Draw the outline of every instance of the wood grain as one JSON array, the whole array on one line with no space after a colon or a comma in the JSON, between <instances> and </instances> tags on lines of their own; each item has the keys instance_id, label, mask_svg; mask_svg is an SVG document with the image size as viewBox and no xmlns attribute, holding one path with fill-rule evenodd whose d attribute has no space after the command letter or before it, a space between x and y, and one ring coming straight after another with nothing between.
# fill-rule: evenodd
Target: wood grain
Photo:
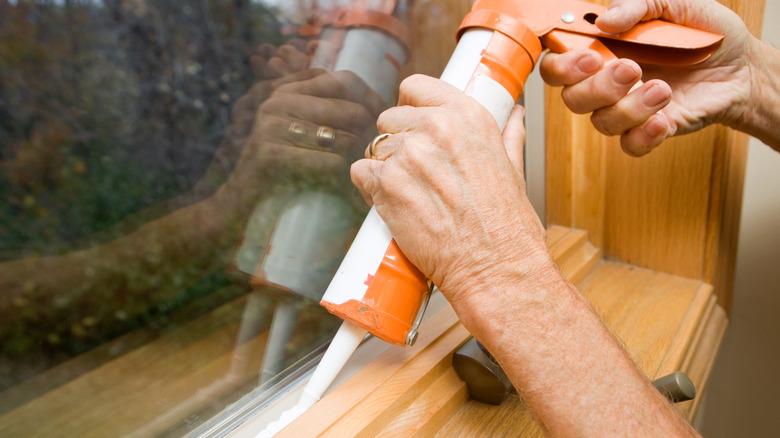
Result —
<instances>
[{"instance_id":1,"label":"wood grain","mask_svg":"<svg viewBox=\"0 0 780 438\"><path fill-rule=\"evenodd\" d=\"M370 437L374 436L387 426L402 413L407 411L412 403L418 400L418 396L442 377L447 370L451 370L452 354L470 335L459 322L433 343L413 361L408 362L387 382L362 400L321 436L335 438L349 436Z\"/></svg>"},{"instance_id":2,"label":"wood grain","mask_svg":"<svg viewBox=\"0 0 780 438\"><path fill-rule=\"evenodd\" d=\"M722 342L727 327L728 321L724 310L717 305L703 331L703 335L696 344L695 353L692 357L690 362L686 368L688 375L694 382L698 382L697 390L698 395L694 400L680 404L679 408L682 412L687 413L687 418L692 421L697 413L706 392L709 375L713 367L719 347Z\"/></svg>"},{"instance_id":3,"label":"wood grain","mask_svg":"<svg viewBox=\"0 0 780 438\"><path fill-rule=\"evenodd\" d=\"M693 136L673 140L666 148L640 161L623 156L616 139L603 137L592 128L587 116L575 115L566 110L557 90L546 89L546 171L548 223L582 228L588 232L590 241L557 226L548 229L547 242L564 275L576 281L643 371L653 377L688 366L697 385L705 380L717 348L726 319L714 302L713 289L700 280L716 282L721 303L727 303L733 269L744 163L744 149L732 132L718 126ZM300 420L285 431L290 437L309 430L314 423L320 432L334 436L413 434L428 436L436 429L439 436L512 436L541 435L541 430L516 396L497 408L466 401L443 426L428 420L460 403L463 387L440 362L401 374L420 358L412 357L390 375L382 375L378 386L367 374L348 382L339 396L321 402L305 420ZM416 10L415 28L447 35L456 25L469 2L444 0L428 2ZM438 76L453 42L443 39L416 40L412 70ZM749 2L733 0L741 14L755 13ZM602 249L609 256L633 263L600 262ZM442 18L437 23L426 17L436 10ZM367 389L374 388L378 395L372 397ZM337 408L337 416L324 415ZM410 391L418 393L410 400Z\"/></svg>"},{"instance_id":4,"label":"wood grain","mask_svg":"<svg viewBox=\"0 0 780 438\"><path fill-rule=\"evenodd\" d=\"M469 335L458 322L457 317L449 306L424 320L417 343L412 348L392 348L369 364L346 382L332 391L278 435L284 437L317 436L371 436L380 432L398 417L407 416L406 412L417 400L446 370L451 369L450 355L460 345L468 339ZM570 263L571 267L563 273L568 276L585 276L585 270L593 267L598 259L598 251L589 251L593 246L582 235L582 231L556 227L549 230L547 236L551 253L559 255L554 259L560 264L566 264L569 259L582 259L583 250L593 258L582 263ZM394 427L416 427L418 425L394 422ZM449 393L456 397L458 392L451 387ZM412 414L408 414L409 422L416 417Z\"/></svg>"},{"instance_id":5,"label":"wood grain","mask_svg":"<svg viewBox=\"0 0 780 438\"><path fill-rule=\"evenodd\" d=\"M606 152L615 146L615 140L603 136L593 129L587 116L574 114L566 108L560 96L560 89L547 86L545 90L546 114L545 121L546 143L546 199L548 224L557 224L586 230L592 242L602 248L604 239L606 198Z\"/></svg>"},{"instance_id":6,"label":"wood grain","mask_svg":"<svg viewBox=\"0 0 780 438\"><path fill-rule=\"evenodd\" d=\"M294 437L319 435L323 433L336 421L344 416L363 399L389 381L406 363L411 361L457 323L457 315L448 307L434 315L430 315L423 322L418 339L414 346L407 348L391 348L358 372L358 373L342 385L336 388L280 433L280 436L290 436ZM321 420L326 418L331 420L327 421Z\"/></svg>"},{"instance_id":7,"label":"wood grain","mask_svg":"<svg viewBox=\"0 0 780 438\"><path fill-rule=\"evenodd\" d=\"M671 139L647 156L639 159L629 157L622 152L616 138L607 138L597 133L587 116L574 115L564 106L559 89L546 87L547 223L587 229L592 240L608 256L639 266L700 280L713 285L720 305L728 310L734 272L746 154L746 136L721 126L713 126L695 134ZM722 2L741 15L754 33L759 34L765 1L726 0Z\"/></svg>"},{"instance_id":8,"label":"wood grain","mask_svg":"<svg viewBox=\"0 0 780 438\"><path fill-rule=\"evenodd\" d=\"M714 302L711 288L701 282L615 262L606 262L598 265L592 273L578 285L583 294L589 299L608 327L623 344L631 356L647 375L654 378L667 374L670 364L681 364L692 349L696 351L687 368L680 369L688 372L698 389L702 387L721 339L711 334L722 333L726 322L725 313L720 309L705 318L710 302ZM543 436L543 431L518 397L511 397L498 408L471 401L466 402L438 432L441 437ZM696 333L705 333L697 342L692 340ZM690 408L684 407L687 416Z\"/></svg>"},{"instance_id":9,"label":"wood grain","mask_svg":"<svg viewBox=\"0 0 780 438\"><path fill-rule=\"evenodd\" d=\"M715 302L711 286L704 284L699 287L694 297L672 343L656 373L657 376L662 376L670 374L683 369L686 352L691 350L694 343L695 334L699 331L701 326L704 324L703 320L708 312L707 308Z\"/></svg>"},{"instance_id":10,"label":"wood grain","mask_svg":"<svg viewBox=\"0 0 780 438\"><path fill-rule=\"evenodd\" d=\"M157 340L121 356L22 405L0 417L0 436L107 436L135 434L150 435L161 433L215 400L226 395L256 376L260 365L266 337L264 332L237 347L235 342L239 327L241 313L245 300L238 299L221 307L162 336ZM240 367L236 367L236 357L243 360Z\"/></svg>"},{"instance_id":11,"label":"wood grain","mask_svg":"<svg viewBox=\"0 0 780 438\"><path fill-rule=\"evenodd\" d=\"M447 368L434 383L417 397L413 401L406 409L398 413L397 417L390 422L386 427L376 434L376 438L405 437L427 437L434 436L444 423L448 421L452 415L468 398L467 389L464 382L459 378L452 368Z\"/></svg>"},{"instance_id":12,"label":"wood grain","mask_svg":"<svg viewBox=\"0 0 780 438\"><path fill-rule=\"evenodd\" d=\"M542 432L518 397L512 397L498 407L463 400L463 383L446 375L451 372L450 353L469 336L456 321L436 316L451 323L441 334L424 340L426 344L418 353L403 357L403 350L388 351L382 360L372 364L332 393L284 431L283 436L386 436L393 433L448 436L541 436ZM725 313L716 305L711 286L698 281L612 261L599 262L598 252L579 231L555 227L548 231L547 239L559 265L579 266L580 270L562 270L568 276L584 276L578 286L608 327L622 343L643 372L650 377L658 377L679 370L688 371L695 384L700 387L706 379L726 323ZM591 254L592 262L573 263L584 254Z\"/></svg>"},{"instance_id":13,"label":"wood grain","mask_svg":"<svg viewBox=\"0 0 780 438\"><path fill-rule=\"evenodd\" d=\"M439 78L456 44L455 35L461 20L470 9L473 1L469 0L429 0L413 2L411 15L412 43L411 57L404 69L403 77L413 73L420 73Z\"/></svg>"}]
</instances>

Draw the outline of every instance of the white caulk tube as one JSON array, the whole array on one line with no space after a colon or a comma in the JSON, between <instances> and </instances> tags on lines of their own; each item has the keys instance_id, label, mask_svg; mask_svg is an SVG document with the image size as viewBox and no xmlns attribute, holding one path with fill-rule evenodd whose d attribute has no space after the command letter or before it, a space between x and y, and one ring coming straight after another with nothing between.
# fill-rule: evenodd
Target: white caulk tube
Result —
<instances>
[{"instance_id":1,"label":"white caulk tube","mask_svg":"<svg viewBox=\"0 0 780 438\"><path fill-rule=\"evenodd\" d=\"M391 311L397 311L393 297L397 291L383 288L386 295L372 294L370 290L386 264L396 262L404 256L396 249L388 227L373 207L360 229L347 254L322 299L322 305L345 320L304 390L304 394L298 406L284 413L278 422L273 423L259 436L272 436L300 415L322 396L357 347L367 331L382 338L388 334L371 326L358 315L373 310L371 306L380 307L384 305ZM530 53L515 40L486 26L469 27L462 36L441 78L481 103L492 115L502 131L516 102L524 80L530 72L539 53ZM499 83L508 66L518 67L521 80L511 77ZM345 307L350 303L357 303L359 312L334 312L333 308ZM498 60L498 67L494 57L504 55L511 59ZM496 74L496 68L505 70ZM514 89L515 95L506 89ZM501 84L513 80L514 83Z\"/></svg>"},{"instance_id":2,"label":"white caulk tube","mask_svg":"<svg viewBox=\"0 0 780 438\"><path fill-rule=\"evenodd\" d=\"M244 261L244 271L254 275L253 284L270 285L313 300L320 299L337 266L338 261L354 233L355 219L352 208L342 197L329 193L315 190L302 193L282 193L284 200L273 197L265 201L253 214L249 223L264 225L247 237L238 255L239 261ZM362 80L389 105L395 102L400 66L404 65L408 56L404 41L397 35L377 28L373 22L356 22L346 28L332 27L325 29L309 67L328 70L352 72ZM287 301L278 303L269 335L261 368L260 383L266 382L281 371L285 357L284 352L297 320L295 304ZM360 19L385 18L381 22L396 23L394 19L379 12L365 12ZM272 224L267 218L277 217L277 211L269 211L274 208L282 211Z\"/></svg>"},{"instance_id":3,"label":"white caulk tube","mask_svg":"<svg viewBox=\"0 0 780 438\"><path fill-rule=\"evenodd\" d=\"M413 274L400 273L405 278L388 280L389 286L375 284L385 271L381 267L385 264L397 263L403 255L395 248L390 230L373 207L369 213L324 295L321 302L330 311L346 320L351 320L381 338L399 344L407 343L407 331L416 329L412 325L416 313L408 312L402 316L392 313L399 307L404 311L418 308L422 300L404 306L399 306L398 300L414 300L419 295L406 290L412 288L405 283ZM478 73L483 53L493 39L494 31L483 29L474 29L465 33L460 40L441 78L477 100L491 113L502 130L515 104L515 99L502 85L489 76ZM381 307L384 295L392 295L394 309L388 310ZM374 324L382 316L392 322L403 320L408 324L394 327L387 323ZM393 270L388 276L398 275L398 270ZM371 291L375 287L382 290ZM426 288L418 285L417 289Z\"/></svg>"}]
</instances>

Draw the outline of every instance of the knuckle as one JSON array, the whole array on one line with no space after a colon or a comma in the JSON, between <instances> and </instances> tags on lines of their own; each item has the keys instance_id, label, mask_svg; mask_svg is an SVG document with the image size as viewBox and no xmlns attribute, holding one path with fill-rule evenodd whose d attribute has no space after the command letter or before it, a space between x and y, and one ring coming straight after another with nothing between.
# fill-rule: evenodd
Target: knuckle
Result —
<instances>
[{"instance_id":1,"label":"knuckle","mask_svg":"<svg viewBox=\"0 0 780 438\"><path fill-rule=\"evenodd\" d=\"M395 108L391 108L386 110L379 114L376 124L377 128L380 133L384 132L388 132L387 128L392 117L392 112Z\"/></svg>"},{"instance_id":2,"label":"knuckle","mask_svg":"<svg viewBox=\"0 0 780 438\"><path fill-rule=\"evenodd\" d=\"M371 192L374 188L370 187L371 182L370 171L365 160L359 160L350 165L350 177L353 183L362 191Z\"/></svg>"},{"instance_id":3,"label":"knuckle","mask_svg":"<svg viewBox=\"0 0 780 438\"><path fill-rule=\"evenodd\" d=\"M418 144L407 144L409 143L403 145L400 151L404 161L413 167L418 167L423 166L430 161L426 152L425 148Z\"/></svg>"},{"instance_id":4,"label":"knuckle","mask_svg":"<svg viewBox=\"0 0 780 438\"><path fill-rule=\"evenodd\" d=\"M602 73L593 77L592 79L588 81L588 88L587 86L588 93L594 101L615 103L612 97L615 93L615 89L616 87L614 81L611 77L605 77Z\"/></svg>"},{"instance_id":5,"label":"knuckle","mask_svg":"<svg viewBox=\"0 0 780 438\"><path fill-rule=\"evenodd\" d=\"M620 122L626 129L639 125L645 122L653 113L647 113L639 108L630 98L623 98L614 105L613 112L613 119Z\"/></svg>"},{"instance_id":6,"label":"knuckle","mask_svg":"<svg viewBox=\"0 0 780 438\"><path fill-rule=\"evenodd\" d=\"M400 84L399 89L400 93L403 94L409 93L411 89L412 89L421 81L424 76L420 74L413 74L404 79Z\"/></svg>"},{"instance_id":7,"label":"knuckle","mask_svg":"<svg viewBox=\"0 0 780 438\"><path fill-rule=\"evenodd\" d=\"M272 94L260 107L259 111L263 113L268 113L277 111L281 107L283 98L277 94Z\"/></svg>"},{"instance_id":8,"label":"knuckle","mask_svg":"<svg viewBox=\"0 0 780 438\"><path fill-rule=\"evenodd\" d=\"M281 93L289 93L294 92L298 89L298 84L294 82L289 82L280 85L276 87L275 88L272 94Z\"/></svg>"},{"instance_id":9,"label":"knuckle","mask_svg":"<svg viewBox=\"0 0 780 438\"><path fill-rule=\"evenodd\" d=\"M613 118L609 117L610 116L603 111L595 111L591 116L591 121L594 127L601 133L608 136L613 136L618 135L622 133L622 131L615 122Z\"/></svg>"},{"instance_id":10,"label":"knuckle","mask_svg":"<svg viewBox=\"0 0 780 438\"><path fill-rule=\"evenodd\" d=\"M564 87L561 93L562 99L565 105L573 112L577 114L583 114L588 112L581 105L581 99L578 98L578 87Z\"/></svg>"},{"instance_id":11,"label":"knuckle","mask_svg":"<svg viewBox=\"0 0 780 438\"><path fill-rule=\"evenodd\" d=\"M479 123L483 123L487 121L486 119L491 118L489 112L481 105L475 101L471 100L468 105L464 105L461 113L469 120L474 120Z\"/></svg>"},{"instance_id":12,"label":"knuckle","mask_svg":"<svg viewBox=\"0 0 780 438\"><path fill-rule=\"evenodd\" d=\"M347 113L352 128L362 128L368 125L368 120L369 122L371 118L367 109L360 105L355 104L350 107Z\"/></svg>"},{"instance_id":13,"label":"knuckle","mask_svg":"<svg viewBox=\"0 0 780 438\"><path fill-rule=\"evenodd\" d=\"M542 77L545 81L550 82L557 84L561 84L561 75L559 71L558 62L559 55L552 53L545 54L540 63L540 73Z\"/></svg>"},{"instance_id":14,"label":"knuckle","mask_svg":"<svg viewBox=\"0 0 780 438\"><path fill-rule=\"evenodd\" d=\"M623 135L621 138L621 147L624 152L628 155L632 157L640 157L644 155L649 151L647 148L643 147L636 142L630 135Z\"/></svg>"},{"instance_id":15,"label":"knuckle","mask_svg":"<svg viewBox=\"0 0 780 438\"><path fill-rule=\"evenodd\" d=\"M566 58L560 56L552 60L551 60L548 66L548 72L551 77L560 80L564 80L569 72L573 67L566 62Z\"/></svg>"},{"instance_id":16,"label":"knuckle","mask_svg":"<svg viewBox=\"0 0 780 438\"><path fill-rule=\"evenodd\" d=\"M452 123L451 119L441 112L429 112L423 116L427 128L434 138L441 138L447 136L451 131Z\"/></svg>"},{"instance_id":17,"label":"knuckle","mask_svg":"<svg viewBox=\"0 0 780 438\"><path fill-rule=\"evenodd\" d=\"M357 82L362 82L359 76L350 70L342 70L332 73L333 77L337 80L343 84L353 84Z\"/></svg>"},{"instance_id":18,"label":"knuckle","mask_svg":"<svg viewBox=\"0 0 780 438\"><path fill-rule=\"evenodd\" d=\"M360 166L361 168L362 164L359 160L350 165L350 169L349 172L351 181L359 188L363 188L363 176L361 173Z\"/></svg>"},{"instance_id":19,"label":"knuckle","mask_svg":"<svg viewBox=\"0 0 780 438\"><path fill-rule=\"evenodd\" d=\"M618 84L612 75L612 71L602 71L590 79L588 85L589 93L596 99L600 101L608 101L615 104L624 87Z\"/></svg>"}]
</instances>

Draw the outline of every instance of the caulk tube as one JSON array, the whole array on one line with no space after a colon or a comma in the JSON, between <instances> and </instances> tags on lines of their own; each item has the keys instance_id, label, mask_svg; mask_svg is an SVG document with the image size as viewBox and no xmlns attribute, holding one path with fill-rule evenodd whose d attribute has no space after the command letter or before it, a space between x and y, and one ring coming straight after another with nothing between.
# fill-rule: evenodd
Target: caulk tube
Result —
<instances>
[{"instance_id":1,"label":"caulk tube","mask_svg":"<svg viewBox=\"0 0 780 438\"><path fill-rule=\"evenodd\" d=\"M249 223L264 224L254 232L261 238L247 244L251 236L247 236L238 255L240 269L252 275L252 284L258 286L270 286L318 301L335 271L345 248L353 236L355 220L352 216L352 208L343 196L319 190L309 190L302 193L279 190L280 194L264 201L253 213ZM332 17L333 23L326 23L318 49L313 55L310 67L336 71L350 71L361 79L389 105L395 102L400 69L407 61L407 32L403 23L395 17L379 12L358 9L333 11L324 15ZM327 152L323 149L312 154ZM338 45L338 52L332 49ZM256 265L251 267L252 259Z\"/></svg>"},{"instance_id":2,"label":"caulk tube","mask_svg":"<svg viewBox=\"0 0 780 438\"><path fill-rule=\"evenodd\" d=\"M399 250L388 228L376 211L372 208L320 302L328 310L343 319L359 326L385 341L400 345L411 344L415 338L420 309L429 288L426 278ZM441 78L476 100L488 110L502 130L523 88L524 83L541 53L541 44L536 36L522 23L499 11L481 8L479 0L461 25L459 42Z\"/></svg>"},{"instance_id":3,"label":"caulk tube","mask_svg":"<svg viewBox=\"0 0 780 438\"><path fill-rule=\"evenodd\" d=\"M265 235L257 255L244 250L259 261L253 269L253 285L267 285L313 300L320 300L328 282L333 276L345 248L354 235L354 229L357 224L351 205L343 196L320 190L311 190L301 193L282 192L283 201L273 197L265 201L252 216L250 223L263 222L264 217L278 217L273 225L264 227ZM385 12L362 9L345 9L326 13L325 26L317 49L313 55L310 67L334 71L350 71L361 79L389 105L395 102L401 66L405 64L408 57L405 25L397 18ZM281 371L284 364L284 351L294 328L298 313L295 300L281 300L276 307L266 346L260 373L260 383L267 382ZM280 213L270 211L265 205L274 206ZM251 249L258 246L246 245Z\"/></svg>"}]
</instances>

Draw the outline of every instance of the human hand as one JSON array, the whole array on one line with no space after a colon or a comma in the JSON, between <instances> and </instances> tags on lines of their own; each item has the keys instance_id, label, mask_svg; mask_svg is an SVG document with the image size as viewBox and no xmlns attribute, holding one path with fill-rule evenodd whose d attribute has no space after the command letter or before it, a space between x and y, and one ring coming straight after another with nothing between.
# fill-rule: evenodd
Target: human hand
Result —
<instances>
[{"instance_id":1,"label":"human hand","mask_svg":"<svg viewBox=\"0 0 780 438\"><path fill-rule=\"evenodd\" d=\"M552 85L563 85L563 100L573 112L583 114L592 112L591 120L599 131L607 135L620 135L623 150L631 155L640 156L648 153L668 137L693 132L716 122L739 128L754 91L751 63L756 43L743 22L733 11L713 0L612 0L610 9L595 22L603 31L613 33L625 32L640 21L659 18L684 25L725 35L724 43L711 58L698 65L688 68L641 65L624 58L604 67L601 56L591 50L580 50L561 54L547 53L541 63L540 70L545 81ZM635 91L630 90L640 78L646 82Z\"/></svg>"},{"instance_id":2,"label":"human hand","mask_svg":"<svg viewBox=\"0 0 780 438\"><path fill-rule=\"evenodd\" d=\"M352 164L352 180L366 199L376 207L403 252L453 303L489 289L481 286L502 276L515 279L519 275L534 276L551 266L544 242L544 230L525 193L522 169L523 113L516 108L507 124L503 138L494 119L480 104L445 82L427 76L415 75L404 80L400 87L399 106L383 112L377 123L380 132L393 134L377 144L374 153L376 159L364 159Z\"/></svg>"},{"instance_id":3,"label":"human hand","mask_svg":"<svg viewBox=\"0 0 780 438\"><path fill-rule=\"evenodd\" d=\"M255 78L255 84L243 95L235 101L231 113L231 123L227 133L230 143L241 146L251 131L256 114L260 104L266 100L273 90L272 86L275 80L277 84L286 82L283 78L296 79L295 74L307 69L310 62L311 57L307 48L308 44L302 40L294 39L277 48L270 44L259 45L251 55L249 59L252 72Z\"/></svg>"},{"instance_id":4,"label":"human hand","mask_svg":"<svg viewBox=\"0 0 780 438\"><path fill-rule=\"evenodd\" d=\"M215 152L213 159L209 167L196 185L195 192L210 192L215 185L222 184L230 173L243 149L251 131L260 104L268 98L272 91L272 86L274 82L286 76L291 78L296 73L306 69L310 61L310 57L306 48L307 43L296 39L288 42L278 48L270 44L260 44L248 57L255 82L245 93L234 102L231 111L230 123L225 132L225 137Z\"/></svg>"},{"instance_id":5,"label":"human hand","mask_svg":"<svg viewBox=\"0 0 780 438\"><path fill-rule=\"evenodd\" d=\"M240 180L243 187L257 187L262 185L258 178L276 178L282 173L286 175L302 175L316 177L327 174L346 175L347 166L360 156L364 146L375 134L374 121L386 104L354 73L347 71L331 72L313 69L285 76L273 82L271 95L259 107L232 178Z\"/></svg>"}]
</instances>

